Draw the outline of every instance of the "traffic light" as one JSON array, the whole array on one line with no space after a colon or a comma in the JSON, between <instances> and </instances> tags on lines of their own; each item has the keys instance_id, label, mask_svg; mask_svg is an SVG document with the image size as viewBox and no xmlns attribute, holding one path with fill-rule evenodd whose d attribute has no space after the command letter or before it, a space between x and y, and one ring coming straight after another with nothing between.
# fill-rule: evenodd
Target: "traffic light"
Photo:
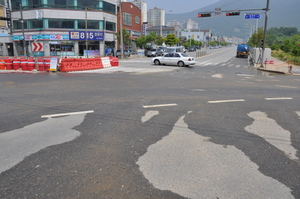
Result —
<instances>
[{"instance_id":1,"label":"traffic light","mask_svg":"<svg viewBox=\"0 0 300 199\"><path fill-rule=\"evenodd\" d=\"M0 17L0 20L4 20L9 21L11 20L11 18L5 17Z\"/></svg>"},{"instance_id":2,"label":"traffic light","mask_svg":"<svg viewBox=\"0 0 300 199\"><path fill-rule=\"evenodd\" d=\"M261 40L261 48L265 47L264 46L264 40Z\"/></svg>"},{"instance_id":3,"label":"traffic light","mask_svg":"<svg viewBox=\"0 0 300 199\"><path fill-rule=\"evenodd\" d=\"M211 17L211 13L198 13L198 17Z\"/></svg>"},{"instance_id":4,"label":"traffic light","mask_svg":"<svg viewBox=\"0 0 300 199\"><path fill-rule=\"evenodd\" d=\"M240 12L228 12L227 11L226 16L235 16L240 15Z\"/></svg>"}]
</instances>

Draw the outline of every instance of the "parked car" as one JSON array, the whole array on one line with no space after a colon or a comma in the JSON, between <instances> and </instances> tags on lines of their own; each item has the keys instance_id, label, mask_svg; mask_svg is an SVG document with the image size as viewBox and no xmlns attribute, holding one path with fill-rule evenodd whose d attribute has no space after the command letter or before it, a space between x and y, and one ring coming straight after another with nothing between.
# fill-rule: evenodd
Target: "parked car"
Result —
<instances>
[{"instance_id":1,"label":"parked car","mask_svg":"<svg viewBox=\"0 0 300 199\"><path fill-rule=\"evenodd\" d=\"M195 58L187 55L188 54L182 53L165 53L163 56L157 57L151 59L151 63L157 65L177 65L181 67L192 65L195 65Z\"/></svg>"},{"instance_id":2,"label":"parked car","mask_svg":"<svg viewBox=\"0 0 300 199\"><path fill-rule=\"evenodd\" d=\"M196 47L192 46L188 48L188 52L194 52L198 49Z\"/></svg>"},{"instance_id":3,"label":"parked car","mask_svg":"<svg viewBox=\"0 0 300 199\"><path fill-rule=\"evenodd\" d=\"M158 48L156 49L152 49L147 52L147 57L151 57L162 56L163 54L163 53L162 49Z\"/></svg>"},{"instance_id":4,"label":"parked car","mask_svg":"<svg viewBox=\"0 0 300 199\"><path fill-rule=\"evenodd\" d=\"M123 56L126 57L130 57L130 51L128 50L123 50ZM116 53L116 57L121 57L121 50L117 50Z\"/></svg>"}]
</instances>

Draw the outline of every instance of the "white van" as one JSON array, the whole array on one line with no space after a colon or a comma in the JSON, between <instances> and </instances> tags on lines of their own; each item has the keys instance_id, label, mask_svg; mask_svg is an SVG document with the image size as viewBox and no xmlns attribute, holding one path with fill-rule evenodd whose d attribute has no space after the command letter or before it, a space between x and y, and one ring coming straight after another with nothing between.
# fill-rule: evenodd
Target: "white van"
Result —
<instances>
[{"instance_id":1,"label":"white van","mask_svg":"<svg viewBox=\"0 0 300 199\"><path fill-rule=\"evenodd\" d=\"M166 53L167 52L175 52L186 53L186 51L185 47L182 46L178 47L180 46L176 47L167 47Z\"/></svg>"}]
</instances>

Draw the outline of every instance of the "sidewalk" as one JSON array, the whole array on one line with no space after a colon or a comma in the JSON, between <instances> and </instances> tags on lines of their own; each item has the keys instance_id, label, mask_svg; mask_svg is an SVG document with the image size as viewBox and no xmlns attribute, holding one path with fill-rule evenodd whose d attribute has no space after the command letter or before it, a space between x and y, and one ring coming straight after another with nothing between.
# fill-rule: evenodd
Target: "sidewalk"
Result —
<instances>
[{"instance_id":1,"label":"sidewalk","mask_svg":"<svg viewBox=\"0 0 300 199\"><path fill-rule=\"evenodd\" d=\"M290 73L288 68L289 64L288 63L276 58L272 57L272 59L270 59L274 61L274 64L268 64L263 66L265 67L261 67L260 68L261 64L256 64L256 66L257 70L269 72L284 74L289 75L300 75L300 66L294 65L292 63L292 73Z\"/></svg>"}]
</instances>

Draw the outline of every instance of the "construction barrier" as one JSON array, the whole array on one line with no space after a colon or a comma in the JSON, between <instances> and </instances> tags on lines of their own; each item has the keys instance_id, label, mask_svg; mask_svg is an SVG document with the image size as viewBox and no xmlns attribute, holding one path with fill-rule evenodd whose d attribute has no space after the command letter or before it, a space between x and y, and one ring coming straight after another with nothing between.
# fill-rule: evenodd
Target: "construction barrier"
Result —
<instances>
[{"instance_id":1,"label":"construction barrier","mask_svg":"<svg viewBox=\"0 0 300 199\"><path fill-rule=\"evenodd\" d=\"M6 69L5 68L5 60L4 59L0 59L0 70Z\"/></svg>"},{"instance_id":2,"label":"construction barrier","mask_svg":"<svg viewBox=\"0 0 300 199\"><path fill-rule=\"evenodd\" d=\"M272 60L268 63L270 64L274 64L274 61Z\"/></svg>"},{"instance_id":3,"label":"construction barrier","mask_svg":"<svg viewBox=\"0 0 300 199\"><path fill-rule=\"evenodd\" d=\"M24 58L21 58L20 61L22 70L27 71L25 70L29 70L27 68L28 60Z\"/></svg>"},{"instance_id":4,"label":"construction barrier","mask_svg":"<svg viewBox=\"0 0 300 199\"><path fill-rule=\"evenodd\" d=\"M13 60L9 59L5 59L4 62L5 60L5 66L6 70L13 70Z\"/></svg>"},{"instance_id":5,"label":"construction barrier","mask_svg":"<svg viewBox=\"0 0 300 199\"><path fill-rule=\"evenodd\" d=\"M31 71L35 69L35 60L33 58L29 58L28 60L27 69L29 71Z\"/></svg>"},{"instance_id":6,"label":"construction barrier","mask_svg":"<svg viewBox=\"0 0 300 199\"><path fill-rule=\"evenodd\" d=\"M119 59L117 57L109 56L110 62L110 63L112 67L119 66Z\"/></svg>"},{"instance_id":7,"label":"construction barrier","mask_svg":"<svg viewBox=\"0 0 300 199\"><path fill-rule=\"evenodd\" d=\"M58 67L61 72L81 71L88 70L92 70L106 68L113 66L119 66L119 59L115 57L98 57L96 58L68 58L58 59ZM49 72L51 63L51 57L47 57L31 58L26 59L24 56L19 58L10 58L0 59L0 69L12 70L16 70L31 71L37 69L40 71L45 71Z\"/></svg>"},{"instance_id":8,"label":"construction barrier","mask_svg":"<svg viewBox=\"0 0 300 199\"><path fill-rule=\"evenodd\" d=\"M44 66L44 70L48 72L50 71L50 66L51 58L49 57L45 57L43 60Z\"/></svg>"},{"instance_id":9,"label":"construction barrier","mask_svg":"<svg viewBox=\"0 0 300 199\"><path fill-rule=\"evenodd\" d=\"M102 69L103 67L102 59L100 58L95 58L79 59L75 58L77 59L70 58L72 59L61 59L60 64L60 71L63 72L80 71L89 70Z\"/></svg>"},{"instance_id":10,"label":"construction barrier","mask_svg":"<svg viewBox=\"0 0 300 199\"><path fill-rule=\"evenodd\" d=\"M41 71L45 71L44 60L43 58L38 58L38 70Z\"/></svg>"},{"instance_id":11,"label":"construction barrier","mask_svg":"<svg viewBox=\"0 0 300 199\"><path fill-rule=\"evenodd\" d=\"M13 68L14 70L18 70L21 69L21 64L20 59L13 59Z\"/></svg>"}]
</instances>

